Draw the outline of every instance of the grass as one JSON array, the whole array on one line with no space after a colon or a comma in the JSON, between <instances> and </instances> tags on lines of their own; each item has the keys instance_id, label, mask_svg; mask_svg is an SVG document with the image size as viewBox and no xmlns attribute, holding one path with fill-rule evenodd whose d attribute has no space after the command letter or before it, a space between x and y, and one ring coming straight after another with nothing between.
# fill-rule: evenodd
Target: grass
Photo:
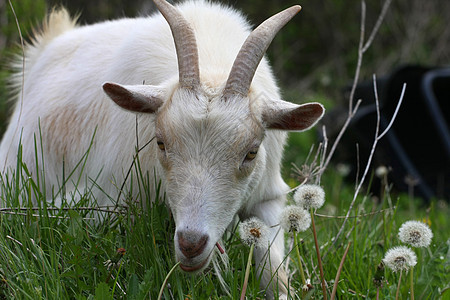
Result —
<instances>
[{"instance_id":1,"label":"grass","mask_svg":"<svg viewBox=\"0 0 450 300\"><path fill-rule=\"evenodd\" d=\"M18 168L23 172L17 172L14 177L3 176L1 183L1 201L7 209L1 210L0 218L0 298L5 299L149 299L156 299L167 274L175 264L173 249L174 222L161 197L150 199L146 196L151 178L136 168L133 180L138 180L141 186L141 199L126 198L124 204L113 213L100 213L93 208L97 207L89 189L79 191L76 205L67 199L61 208L54 208L51 203L46 202L48 192L40 188L45 176L33 182L26 167L19 163ZM405 195L385 195L385 199L377 200L369 195L358 197L354 213L361 217L350 218L342 238L333 246L333 239L343 221L338 215L344 215L353 196L353 188L343 182L342 176L329 170L324 176L322 183L326 192L326 205L318 211L315 217L317 232L329 294L346 246L352 242L341 272L337 293L338 299L375 299L376 289L373 280L377 267L388 248L400 244L397 237L398 229L404 221L414 219L428 221L435 235L430 248L415 250L419 260L414 273L415 299L438 299L450 282L449 213L448 203L435 201L426 206L420 199L411 199ZM223 242L230 260L230 268L223 271L222 276L229 288L229 296L222 287L212 268L203 273L192 276L184 273L178 269L169 277L162 299L238 299L243 285L249 249L240 242L236 228L231 228ZM314 289L307 295L319 300L322 296L312 231L300 233L300 252L304 262L304 269ZM384 269L380 299L394 299L398 275ZM248 299L256 299L264 297L259 288L259 278L251 267L247 292ZM300 291L302 284L296 261L289 261L292 290ZM402 299L407 299L409 288L408 276L403 276L400 292ZM288 250L287 260L298 260L292 247L292 236L286 235ZM125 255L116 252L120 248L125 248ZM34 194L38 201L34 204L30 201ZM448 290L442 299L449 297ZM109 269L105 262L111 262ZM20 198L23 205L18 205Z\"/></svg>"}]
</instances>

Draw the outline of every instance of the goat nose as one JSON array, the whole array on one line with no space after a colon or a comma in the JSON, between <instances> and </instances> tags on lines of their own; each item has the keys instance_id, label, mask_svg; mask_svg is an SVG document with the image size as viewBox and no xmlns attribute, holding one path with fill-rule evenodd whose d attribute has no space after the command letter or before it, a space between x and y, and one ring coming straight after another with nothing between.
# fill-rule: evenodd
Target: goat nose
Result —
<instances>
[{"instance_id":1,"label":"goat nose","mask_svg":"<svg viewBox=\"0 0 450 300\"><path fill-rule=\"evenodd\" d=\"M192 231L182 231L177 233L178 239L178 244L181 251L186 258L193 258L201 254L204 250L206 246L208 239L208 235Z\"/></svg>"}]
</instances>

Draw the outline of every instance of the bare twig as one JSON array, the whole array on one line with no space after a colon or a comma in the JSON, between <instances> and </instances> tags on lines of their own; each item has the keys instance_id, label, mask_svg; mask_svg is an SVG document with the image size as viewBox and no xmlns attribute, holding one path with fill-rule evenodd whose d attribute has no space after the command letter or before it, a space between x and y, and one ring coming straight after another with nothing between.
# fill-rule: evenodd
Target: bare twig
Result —
<instances>
[{"instance_id":1,"label":"bare twig","mask_svg":"<svg viewBox=\"0 0 450 300\"><path fill-rule=\"evenodd\" d=\"M364 53L363 49L364 45L365 33L366 11L366 5L364 0L362 0L361 3L361 17L360 32L360 36L358 48L358 55L357 64L354 77L352 86L349 98L349 117L354 115L353 106L354 97L356 90L357 85L359 80L362 63Z\"/></svg>"},{"instance_id":2,"label":"bare twig","mask_svg":"<svg viewBox=\"0 0 450 300\"><path fill-rule=\"evenodd\" d=\"M26 213L16 212L1 212L2 214L6 214L20 216L30 216L38 218L42 216L41 215L35 214L30 215ZM69 219L68 217L56 216L48 216L49 218L54 219Z\"/></svg>"},{"instance_id":3,"label":"bare twig","mask_svg":"<svg viewBox=\"0 0 450 300\"><path fill-rule=\"evenodd\" d=\"M316 181L318 184L323 173L329 164L343 135L346 131L350 123L357 111L361 103L360 98L354 105L354 98L357 85L359 81L360 73L364 54L370 47L384 19L392 0L385 0L382 10L377 20L375 25L370 34L368 40L364 43L365 37L366 5L364 1L361 1L361 17L360 36L358 50L358 56L354 79L352 85L349 98L348 115L328 154L327 155L325 150L323 153L326 157L321 164ZM327 140L325 135L323 139ZM324 134L325 130L323 130Z\"/></svg>"},{"instance_id":4,"label":"bare twig","mask_svg":"<svg viewBox=\"0 0 450 300\"><path fill-rule=\"evenodd\" d=\"M389 131L392 126L395 119L398 113L400 106L401 105L397 105L397 106L391 119L390 122L383 132L380 134L378 138L380 139ZM405 89L406 83L405 83L402 90L401 98L402 100L404 95ZM379 111L379 107L377 107L377 111ZM377 105L379 105L378 103L377 101ZM376 91L375 92L376 94Z\"/></svg>"},{"instance_id":5,"label":"bare twig","mask_svg":"<svg viewBox=\"0 0 450 300\"><path fill-rule=\"evenodd\" d=\"M379 134L381 116L380 115L379 101L378 96L376 82L376 78L374 74L373 79L374 90L377 114L377 122L375 130L375 136L365 169L361 179L356 189L345 218L343 223L340 228L334 240L333 245L335 245L343 230L349 217L353 207L356 201L356 199L368 173L373 157L377 145L380 140L391 127L396 116L396 112L393 116L389 124L383 132ZM395 111L398 111L401 105L404 95L406 88L406 82L403 86L401 94Z\"/></svg>"},{"instance_id":6,"label":"bare twig","mask_svg":"<svg viewBox=\"0 0 450 300\"><path fill-rule=\"evenodd\" d=\"M117 210L118 206L102 206L98 207L64 207L60 208L56 207L51 207L45 209L48 211L92 211L105 213L112 214L121 214L121 211ZM0 208L0 214L12 215L21 216L30 216L38 218L43 216L39 214L29 214L28 211L40 211L40 208L36 207L27 208L25 207L19 207L17 208ZM60 219L69 219L69 217L54 215L48 215L47 218ZM92 220L95 218L82 218L85 220ZM121 208L128 208L125 206L121 206Z\"/></svg>"},{"instance_id":7,"label":"bare twig","mask_svg":"<svg viewBox=\"0 0 450 300\"><path fill-rule=\"evenodd\" d=\"M357 167L356 167L355 184L355 190L358 185L360 170L360 156L359 145L358 143L354 146L356 146L356 163Z\"/></svg>"},{"instance_id":8,"label":"bare twig","mask_svg":"<svg viewBox=\"0 0 450 300\"><path fill-rule=\"evenodd\" d=\"M121 213L118 211L112 209L116 207L114 206L101 206L97 207L64 207L60 208L56 207L49 207L45 209L48 211L67 211L71 210L78 211L93 211L111 213ZM32 208L24 207L21 207L17 208L0 208L0 214L3 213L7 213L19 211L38 211L41 209L38 207L30 207ZM127 208L126 206L122 206L122 208Z\"/></svg>"},{"instance_id":9,"label":"bare twig","mask_svg":"<svg viewBox=\"0 0 450 300\"><path fill-rule=\"evenodd\" d=\"M356 218L368 216L373 215L387 211L391 210L395 210L396 207L395 206L391 208L388 208L372 212L358 215L348 217L351 218ZM319 217L330 218L344 219L347 217L345 216L334 216L326 215L315 213L314 215Z\"/></svg>"},{"instance_id":10,"label":"bare twig","mask_svg":"<svg viewBox=\"0 0 450 300\"><path fill-rule=\"evenodd\" d=\"M322 132L323 140L322 144L323 146L321 147L322 151L320 152L322 152L319 165L319 171L318 169L319 176L317 176L316 184L320 185L322 170L322 166L324 166L327 158L326 153L327 153L328 145L328 139L326 130L326 126L324 125L322 128Z\"/></svg>"},{"instance_id":11,"label":"bare twig","mask_svg":"<svg viewBox=\"0 0 450 300\"><path fill-rule=\"evenodd\" d=\"M22 247L24 247L24 246L21 242L14 238L9 235L6 235L6 239L7 238L16 243ZM26 250L37 260L38 260L37 256L27 247L26 246Z\"/></svg>"},{"instance_id":12,"label":"bare twig","mask_svg":"<svg viewBox=\"0 0 450 300\"><path fill-rule=\"evenodd\" d=\"M371 45L384 19L392 0L386 0L383 5L382 10L371 33L369 37L362 50L364 51L362 52L366 52Z\"/></svg>"}]
</instances>

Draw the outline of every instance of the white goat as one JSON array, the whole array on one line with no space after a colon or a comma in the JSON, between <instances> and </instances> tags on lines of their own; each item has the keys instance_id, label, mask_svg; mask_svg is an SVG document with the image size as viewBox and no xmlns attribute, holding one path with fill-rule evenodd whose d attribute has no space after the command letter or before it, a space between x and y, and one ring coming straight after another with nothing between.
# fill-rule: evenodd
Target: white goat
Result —
<instances>
[{"instance_id":1,"label":"white goat","mask_svg":"<svg viewBox=\"0 0 450 300\"><path fill-rule=\"evenodd\" d=\"M60 183L63 169L72 170L90 148L84 172L112 197L120 195L116 183L122 182L135 154L136 135L142 143L155 139L139 153L142 169L160 180L176 224L174 240L176 260L181 261L181 268L188 272L202 270L209 264L215 246L237 214L242 219L255 215L270 226L278 224L288 188L280 174L280 164L287 131L301 131L310 128L323 116L324 108L318 103L297 105L282 101L273 74L263 55L277 32L300 10L300 6L293 6L270 18L253 31L241 15L232 9L202 1L187 2L175 7L162 0L154 0L161 13L145 18L123 19L79 27L63 8L50 14L42 32L26 49L25 68L15 76L15 84L21 88L13 115L0 147L0 161L3 172L15 169L18 145L23 144L23 161L35 175L45 167L47 188ZM265 256L265 250L256 248L255 259L262 274L263 289L271 282L278 282L279 291L286 293L287 279L282 267L276 272L284 257L283 231L276 227L271 229L270 257ZM36 161L34 144L37 139L38 149L43 149L45 159ZM99 191L95 195L101 204L108 204L109 198ZM273 297L271 286L267 297ZM275 271L278 277L270 281ZM103 92L101 86L115 105ZM136 134L136 119L139 126Z\"/></svg>"}]
</instances>

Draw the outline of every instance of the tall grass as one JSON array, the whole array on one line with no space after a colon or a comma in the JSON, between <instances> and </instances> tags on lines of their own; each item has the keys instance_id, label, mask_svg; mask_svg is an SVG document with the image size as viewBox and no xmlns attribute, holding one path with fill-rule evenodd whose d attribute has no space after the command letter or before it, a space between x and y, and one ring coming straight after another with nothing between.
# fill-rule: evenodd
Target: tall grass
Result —
<instances>
[{"instance_id":1,"label":"tall grass","mask_svg":"<svg viewBox=\"0 0 450 300\"><path fill-rule=\"evenodd\" d=\"M19 150L18 171L14 174L1 176L1 201L3 205L0 216L0 297L7 299L119 299L156 299L167 274L175 263L173 249L174 224L170 212L163 203L163 196L160 192L155 199L147 197L152 176L141 172L137 163L131 180L137 180L142 191L138 199L124 197L124 204L114 210L110 208L99 208L89 189L78 191L77 204L72 203L71 195L60 208L52 206L53 198L48 198L38 182L44 181L45 173L37 179L32 179L26 166L21 163ZM411 199L405 195L395 196L392 207L388 201L376 201L369 195L359 196L357 206L341 241L334 246L331 239L337 234L343 219L335 214L347 209L353 195L353 189L346 185L339 185L338 190L333 189L343 179L341 175L332 172L323 177L323 185L327 193L326 206L316 213L316 227L323 260L324 272L329 295L342 257L348 242L352 243L342 269L336 294L339 299L354 298L375 299L376 289L373 280L376 269L387 249L398 244L397 231L403 221L411 219L425 220L430 223L435 236L431 246L416 252L418 256L418 264L414 273L416 299L438 299L450 281L449 214L448 203L436 201L426 206L418 199ZM240 241L234 226L227 233L224 243L230 262L230 268L223 271L222 276L229 288L230 295L220 286L219 279L211 269L196 275L188 275L177 269L169 279L163 295L164 299L239 299L245 274L248 250ZM306 275L314 289L308 293L308 297L321 298L322 294L316 261L313 235L311 231L299 233L301 254ZM292 238L287 233L288 252L285 258L289 266L291 297L300 298L302 283L296 264L289 261L298 259L292 252ZM380 299L390 299L394 297L398 275L384 269ZM252 267L247 288L247 299L256 299L264 296L259 287L259 279ZM400 290L403 299L407 299L409 288L408 280L404 280ZM116 253L119 248L126 249L124 255Z\"/></svg>"}]
</instances>

